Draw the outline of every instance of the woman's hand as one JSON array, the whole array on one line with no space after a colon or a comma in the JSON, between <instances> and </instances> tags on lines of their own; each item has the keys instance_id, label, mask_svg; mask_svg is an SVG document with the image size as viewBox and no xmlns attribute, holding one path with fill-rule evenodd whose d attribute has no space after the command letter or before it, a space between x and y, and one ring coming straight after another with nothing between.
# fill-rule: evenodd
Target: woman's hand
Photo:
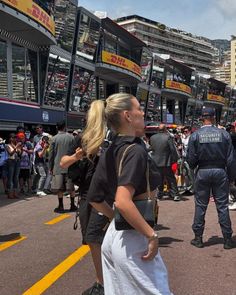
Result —
<instances>
[{"instance_id":1,"label":"woman's hand","mask_svg":"<svg viewBox=\"0 0 236 295\"><path fill-rule=\"evenodd\" d=\"M157 237L156 239L150 240L149 239L147 253L143 256L142 257L143 260L149 261L154 259L158 252L159 242Z\"/></svg>"},{"instance_id":2,"label":"woman's hand","mask_svg":"<svg viewBox=\"0 0 236 295\"><path fill-rule=\"evenodd\" d=\"M75 152L76 159L78 160L82 159L82 158L84 154L84 150L83 152L82 148L78 147Z\"/></svg>"}]
</instances>

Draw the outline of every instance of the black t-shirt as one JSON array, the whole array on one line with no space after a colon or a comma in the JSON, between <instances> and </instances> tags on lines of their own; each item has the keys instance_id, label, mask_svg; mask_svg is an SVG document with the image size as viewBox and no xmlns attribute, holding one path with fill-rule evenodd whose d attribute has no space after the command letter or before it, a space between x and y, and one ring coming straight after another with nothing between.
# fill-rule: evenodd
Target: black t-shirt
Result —
<instances>
[{"instance_id":1,"label":"black t-shirt","mask_svg":"<svg viewBox=\"0 0 236 295\"><path fill-rule=\"evenodd\" d=\"M83 159L83 160L85 164L83 171L84 174L82 178L83 180L84 181L80 182L79 189L80 196L86 196L95 170L96 168L99 157L97 156L92 160L88 160L87 158ZM81 147L81 138L77 136L74 141L73 145L69 146L69 148L67 154L68 155L70 156L73 155L78 147Z\"/></svg>"},{"instance_id":2,"label":"black t-shirt","mask_svg":"<svg viewBox=\"0 0 236 295\"><path fill-rule=\"evenodd\" d=\"M114 140L110 147L101 155L88 192L88 199L92 202L101 202L105 200L111 205L113 204L117 187L118 186L132 185L135 190L134 196L147 192L147 184L146 177L148 154L145 145L141 139L139 138L127 136L117 136ZM151 162L149 166L150 167L149 171L150 176L149 178L151 191L157 188L157 178L153 170L155 169L153 162ZM118 178L117 172L118 162L122 155L121 155L127 146L134 143L136 143L128 151L124 159L121 174Z\"/></svg>"}]
</instances>

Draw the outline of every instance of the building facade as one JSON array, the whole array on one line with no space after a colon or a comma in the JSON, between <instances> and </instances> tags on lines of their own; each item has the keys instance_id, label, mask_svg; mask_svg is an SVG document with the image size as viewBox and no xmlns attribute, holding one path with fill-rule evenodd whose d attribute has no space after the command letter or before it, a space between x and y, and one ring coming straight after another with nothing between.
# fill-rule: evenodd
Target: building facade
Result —
<instances>
[{"instance_id":1,"label":"building facade","mask_svg":"<svg viewBox=\"0 0 236 295\"><path fill-rule=\"evenodd\" d=\"M210 73L214 52L214 48L209 39L202 37L195 36L189 33L176 29L170 28L165 25L137 15L129 15L131 16L122 17L115 20L118 24L145 42L150 50L154 53L163 54L169 54L174 59L181 62L201 73Z\"/></svg>"},{"instance_id":2,"label":"building facade","mask_svg":"<svg viewBox=\"0 0 236 295\"><path fill-rule=\"evenodd\" d=\"M231 86L236 86L236 36L232 36L231 43Z\"/></svg>"}]
</instances>

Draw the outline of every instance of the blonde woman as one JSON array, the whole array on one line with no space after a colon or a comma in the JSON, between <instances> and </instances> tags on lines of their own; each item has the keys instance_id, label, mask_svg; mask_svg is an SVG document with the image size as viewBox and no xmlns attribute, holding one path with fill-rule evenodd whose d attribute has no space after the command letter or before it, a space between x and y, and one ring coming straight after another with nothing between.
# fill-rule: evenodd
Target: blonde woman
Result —
<instances>
[{"instance_id":1,"label":"blonde woman","mask_svg":"<svg viewBox=\"0 0 236 295\"><path fill-rule=\"evenodd\" d=\"M158 238L157 234L154 230L144 219L137 209L133 201L134 198L142 198L146 196L147 188L146 173L147 169L148 155L141 138L144 134L144 114L137 99L132 95L124 93L111 95L106 101L104 105L100 103L98 113L105 113L96 127L100 126L101 130L97 129L97 134L94 130L93 136L94 150L97 143L102 142L105 132L105 120L117 135L108 149L101 156L91 183L88 194L88 198L95 209L108 217L111 221L102 245L102 258L103 274L105 294L120 295L126 294L133 295L141 295L145 294L154 295L170 295L167 272L158 249ZM129 224L135 229L132 230L116 230L113 218L114 212L112 208L114 201L116 207ZM120 176L117 176L117 167L120 156L120 151L126 146L134 144L127 153L124 159ZM149 178L151 191L155 192L157 185L155 176L150 169Z\"/></svg>"},{"instance_id":2,"label":"blonde woman","mask_svg":"<svg viewBox=\"0 0 236 295\"><path fill-rule=\"evenodd\" d=\"M83 240L83 244L89 244L96 273L96 281L93 286L83 292L82 295L90 295L94 294L99 295L104 295L101 255L101 247L105 234L107 226L109 223L109 219L95 210L89 203L87 199L87 194L91 180L97 165L102 148L106 132L105 128L104 113L102 106L104 102L100 100L96 100L91 105L87 115L87 123L81 138L77 137L75 143L68 152L67 155L63 156L60 163L61 167L67 168L79 160L82 160L79 168L78 166L79 171L74 171L75 177L72 178L76 179L76 174L79 187L79 194L80 198L79 211L79 216Z\"/></svg>"}]
</instances>

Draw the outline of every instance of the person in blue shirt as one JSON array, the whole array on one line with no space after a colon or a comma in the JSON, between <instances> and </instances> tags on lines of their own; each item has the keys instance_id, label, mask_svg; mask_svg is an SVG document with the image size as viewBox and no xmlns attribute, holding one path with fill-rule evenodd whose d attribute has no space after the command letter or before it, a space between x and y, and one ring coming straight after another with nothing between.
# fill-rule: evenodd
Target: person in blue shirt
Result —
<instances>
[{"instance_id":1,"label":"person in blue shirt","mask_svg":"<svg viewBox=\"0 0 236 295\"><path fill-rule=\"evenodd\" d=\"M228 206L229 186L229 181L235 177L235 166L234 151L231 139L229 133L222 129L217 128L214 124L215 120L215 114L214 109L208 108L204 108L202 114L203 126L191 135L188 146L187 155L186 157L191 169L195 169L195 213L192 227L195 237L190 243L194 246L200 248L204 246L202 238L205 225L205 216L211 193L214 197L217 210L219 221L224 239L224 249L230 249L234 247L234 244L232 240L232 229Z\"/></svg>"}]
</instances>

